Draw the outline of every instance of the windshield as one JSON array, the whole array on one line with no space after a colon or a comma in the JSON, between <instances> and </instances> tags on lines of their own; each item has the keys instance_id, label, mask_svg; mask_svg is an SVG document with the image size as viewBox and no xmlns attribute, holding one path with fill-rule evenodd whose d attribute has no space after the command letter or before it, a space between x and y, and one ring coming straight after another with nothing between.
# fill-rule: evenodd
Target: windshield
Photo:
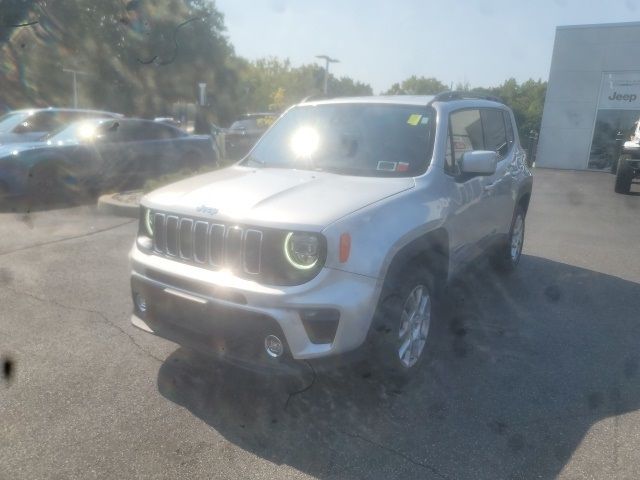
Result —
<instances>
[{"instance_id":1,"label":"windshield","mask_svg":"<svg viewBox=\"0 0 640 480\"><path fill-rule=\"evenodd\" d=\"M16 112L14 113L9 113L5 115L0 118L0 133L9 133L17 126L25 121L29 117L30 113L26 112Z\"/></svg>"},{"instance_id":2,"label":"windshield","mask_svg":"<svg viewBox=\"0 0 640 480\"><path fill-rule=\"evenodd\" d=\"M263 137L243 163L250 166L323 170L344 174L368 176L413 176L424 172L429 162L433 139L433 109L423 106L346 103L338 103L295 107L287 112Z\"/></svg>"}]
</instances>

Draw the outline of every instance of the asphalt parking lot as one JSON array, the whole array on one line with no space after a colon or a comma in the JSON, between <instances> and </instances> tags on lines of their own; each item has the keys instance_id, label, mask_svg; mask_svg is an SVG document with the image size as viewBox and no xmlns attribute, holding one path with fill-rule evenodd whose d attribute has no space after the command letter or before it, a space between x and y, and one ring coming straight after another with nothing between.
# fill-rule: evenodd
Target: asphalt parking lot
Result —
<instances>
[{"instance_id":1,"label":"asphalt parking lot","mask_svg":"<svg viewBox=\"0 0 640 480\"><path fill-rule=\"evenodd\" d=\"M640 195L621 196L613 192L614 176L601 173L538 170L528 219L524 255L518 271L505 278L497 276L481 261L448 289L423 377L404 387L384 386L374 366L360 364L314 375L307 367L294 377L261 376L212 362L131 327L127 254L137 228L134 220L102 215L90 206L0 212L0 355L14 363L11 377L0 382L0 478L129 478L510 479L515 478L636 479L640 468ZM291 395L314 382L304 393Z\"/></svg>"}]
</instances>

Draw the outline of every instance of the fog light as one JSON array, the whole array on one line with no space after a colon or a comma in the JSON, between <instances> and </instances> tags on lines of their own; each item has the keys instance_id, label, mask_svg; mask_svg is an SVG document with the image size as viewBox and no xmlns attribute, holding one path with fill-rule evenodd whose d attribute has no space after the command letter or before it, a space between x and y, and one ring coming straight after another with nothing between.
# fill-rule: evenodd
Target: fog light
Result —
<instances>
[{"instance_id":1,"label":"fog light","mask_svg":"<svg viewBox=\"0 0 640 480\"><path fill-rule=\"evenodd\" d=\"M134 300L137 310L142 313L145 313L147 309L147 303L145 297L138 293L136 293L134 297Z\"/></svg>"},{"instance_id":2,"label":"fog light","mask_svg":"<svg viewBox=\"0 0 640 480\"><path fill-rule=\"evenodd\" d=\"M139 236L136 241L139 248L143 250L152 250L153 246L153 242L151 238L143 236Z\"/></svg>"},{"instance_id":3,"label":"fog light","mask_svg":"<svg viewBox=\"0 0 640 480\"><path fill-rule=\"evenodd\" d=\"M265 349L268 355L274 358L278 358L282 355L284 351L284 347L283 343L277 336L273 335L268 335L265 339Z\"/></svg>"}]
</instances>

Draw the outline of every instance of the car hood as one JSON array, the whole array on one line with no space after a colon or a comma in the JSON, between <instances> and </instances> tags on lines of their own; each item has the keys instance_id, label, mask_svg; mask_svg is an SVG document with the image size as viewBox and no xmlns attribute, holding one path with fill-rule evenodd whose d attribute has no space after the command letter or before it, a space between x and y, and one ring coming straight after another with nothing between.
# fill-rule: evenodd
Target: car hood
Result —
<instances>
[{"instance_id":1,"label":"car hood","mask_svg":"<svg viewBox=\"0 0 640 480\"><path fill-rule=\"evenodd\" d=\"M414 178L388 178L347 176L324 172L271 168L251 168L235 166L190 178L159 189L145 196L142 202L144 206L190 216L201 216L244 224L318 231L340 218L377 201L414 187Z\"/></svg>"},{"instance_id":2,"label":"car hood","mask_svg":"<svg viewBox=\"0 0 640 480\"><path fill-rule=\"evenodd\" d=\"M0 158L5 157L13 156L29 150L46 147L48 146L44 143L40 142L27 142L23 143L16 143L10 144L0 145Z\"/></svg>"},{"instance_id":3,"label":"car hood","mask_svg":"<svg viewBox=\"0 0 640 480\"><path fill-rule=\"evenodd\" d=\"M34 132L32 133L17 134L15 133L0 133L0 145L9 144L22 143L33 142L43 137L46 134L42 132Z\"/></svg>"}]
</instances>

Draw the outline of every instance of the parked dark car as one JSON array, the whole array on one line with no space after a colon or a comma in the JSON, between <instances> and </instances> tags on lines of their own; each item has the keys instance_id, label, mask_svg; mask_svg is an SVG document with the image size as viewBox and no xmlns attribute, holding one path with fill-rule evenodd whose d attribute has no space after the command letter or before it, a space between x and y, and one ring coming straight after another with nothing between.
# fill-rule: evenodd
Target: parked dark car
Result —
<instances>
[{"instance_id":1,"label":"parked dark car","mask_svg":"<svg viewBox=\"0 0 640 480\"><path fill-rule=\"evenodd\" d=\"M121 114L106 111L78 109L52 108L44 109L30 109L11 111L0 118L0 144L37 141L41 139L48 134L61 128L66 125L83 119L96 118L122 118Z\"/></svg>"},{"instance_id":2,"label":"parked dark car","mask_svg":"<svg viewBox=\"0 0 640 480\"><path fill-rule=\"evenodd\" d=\"M138 119L92 119L75 123L47 136L43 141L0 146L0 190L5 197L27 194L37 195L52 192L71 194L88 191L96 192L106 188L130 189L140 186L149 178L186 169L195 170L206 165L216 166L218 159L218 151L210 136L193 136L164 123Z\"/></svg>"},{"instance_id":3,"label":"parked dark car","mask_svg":"<svg viewBox=\"0 0 640 480\"><path fill-rule=\"evenodd\" d=\"M252 113L244 115L234 122L225 133L225 149L226 157L230 159L239 159L245 156L257 141L275 120L277 116L272 113Z\"/></svg>"}]
</instances>

